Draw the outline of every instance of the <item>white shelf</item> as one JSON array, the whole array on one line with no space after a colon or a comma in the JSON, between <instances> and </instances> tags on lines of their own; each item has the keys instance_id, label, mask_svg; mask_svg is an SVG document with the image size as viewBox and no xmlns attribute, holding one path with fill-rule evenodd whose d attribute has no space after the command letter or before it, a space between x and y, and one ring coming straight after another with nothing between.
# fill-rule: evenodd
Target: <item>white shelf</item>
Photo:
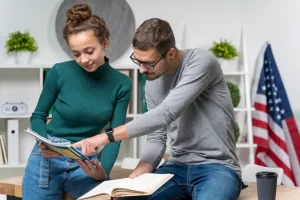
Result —
<instances>
[{"instance_id":1,"label":"white shelf","mask_svg":"<svg viewBox=\"0 0 300 200\"><path fill-rule=\"evenodd\" d=\"M50 68L54 65L52 64L21 64L23 65L19 64L1 64L0 67L0 69L35 69Z\"/></svg>"},{"instance_id":2,"label":"white shelf","mask_svg":"<svg viewBox=\"0 0 300 200\"><path fill-rule=\"evenodd\" d=\"M237 143L236 146L236 148L255 148L258 146L255 144L241 143Z\"/></svg>"},{"instance_id":3,"label":"white shelf","mask_svg":"<svg viewBox=\"0 0 300 200\"><path fill-rule=\"evenodd\" d=\"M0 119L18 119L29 118L32 116L30 114L20 115L6 115L0 114Z\"/></svg>"},{"instance_id":4,"label":"white shelf","mask_svg":"<svg viewBox=\"0 0 300 200\"><path fill-rule=\"evenodd\" d=\"M8 164L0 165L0 168L25 168L27 164L28 163L22 163L20 164Z\"/></svg>"},{"instance_id":5,"label":"white shelf","mask_svg":"<svg viewBox=\"0 0 300 200\"><path fill-rule=\"evenodd\" d=\"M244 111L246 112L248 109L249 108L234 108L234 110L235 112ZM255 111L255 108L251 108L248 110Z\"/></svg>"},{"instance_id":6,"label":"white shelf","mask_svg":"<svg viewBox=\"0 0 300 200\"><path fill-rule=\"evenodd\" d=\"M224 72L224 75L229 76L239 76L248 74L248 73L241 71L234 71L230 72Z\"/></svg>"},{"instance_id":7,"label":"white shelf","mask_svg":"<svg viewBox=\"0 0 300 200\"><path fill-rule=\"evenodd\" d=\"M54 63L52 64L0 64L0 69L48 69L53 67ZM133 69L131 70L140 68L136 65L125 66L127 65L115 65L117 66L111 65L116 69L126 69L124 70Z\"/></svg>"}]
</instances>

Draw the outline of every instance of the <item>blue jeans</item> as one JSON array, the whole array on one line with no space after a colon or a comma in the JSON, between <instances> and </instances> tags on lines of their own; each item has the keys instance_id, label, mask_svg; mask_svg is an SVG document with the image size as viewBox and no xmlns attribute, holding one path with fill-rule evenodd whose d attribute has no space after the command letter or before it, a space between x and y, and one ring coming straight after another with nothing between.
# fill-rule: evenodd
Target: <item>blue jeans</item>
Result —
<instances>
[{"instance_id":1,"label":"blue jeans","mask_svg":"<svg viewBox=\"0 0 300 200\"><path fill-rule=\"evenodd\" d=\"M23 179L22 186L22 199L25 200L57 200L62 199L63 192L70 194L75 200L102 182L97 180L96 180L91 177L87 176L83 170L71 159L64 156L56 158L44 158L41 154L36 143L28 160ZM50 139L54 142L66 142L67 140L59 138L52 137L48 139ZM97 159L96 156L92 156L91 159Z\"/></svg>"},{"instance_id":2,"label":"blue jeans","mask_svg":"<svg viewBox=\"0 0 300 200\"><path fill-rule=\"evenodd\" d=\"M238 198L243 187L243 183L241 179L236 172L232 169L221 164L206 164L196 165L174 164L164 164L157 169L156 169L154 173L162 174L167 173L174 174L173 178L167 182L150 196L138 197L129 197L117 198L123 200L132 200L136 199L140 200L144 199L159 200L179 200L183 199L204 200L234 200Z\"/></svg>"}]
</instances>

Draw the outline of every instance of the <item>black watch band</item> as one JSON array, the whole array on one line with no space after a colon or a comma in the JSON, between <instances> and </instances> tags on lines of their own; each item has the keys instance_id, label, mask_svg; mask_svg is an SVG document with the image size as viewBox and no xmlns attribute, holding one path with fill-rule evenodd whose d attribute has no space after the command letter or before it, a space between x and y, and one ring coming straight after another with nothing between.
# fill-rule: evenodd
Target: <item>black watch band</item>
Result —
<instances>
[{"instance_id":1,"label":"black watch band","mask_svg":"<svg viewBox=\"0 0 300 200\"><path fill-rule=\"evenodd\" d=\"M110 143L115 141L113 134L113 129L112 128L108 128L108 130L107 128L105 132L108 137L108 139Z\"/></svg>"}]
</instances>

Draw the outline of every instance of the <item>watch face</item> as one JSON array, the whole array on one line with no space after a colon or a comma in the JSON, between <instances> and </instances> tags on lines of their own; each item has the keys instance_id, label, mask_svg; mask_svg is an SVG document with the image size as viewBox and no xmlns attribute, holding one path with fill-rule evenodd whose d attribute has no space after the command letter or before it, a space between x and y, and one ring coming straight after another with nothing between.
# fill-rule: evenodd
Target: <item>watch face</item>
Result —
<instances>
[{"instance_id":1,"label":"watch face","mask_svg":"<svg viewBox=\"0 0 300 200\"><path fill-rule=\"evenodd\" d=\"M130 7L126 0L68 0L64 0L60 6L57 12L55 24L56 31L56 35L59 43L61 47L68 56L73 59L72 53L68 45L63 38L62 32L65 24L66 14L67 10L71 8L74 5L80 3L84 3L88 4L91 8L93 14L97 15L104 20L108 27L110 32L109 47L105 54L109 58L110 62L117 60L127 52L131 46L132 39L136 28L135 20L133 12Z\"/></svg>"}]
</instances>

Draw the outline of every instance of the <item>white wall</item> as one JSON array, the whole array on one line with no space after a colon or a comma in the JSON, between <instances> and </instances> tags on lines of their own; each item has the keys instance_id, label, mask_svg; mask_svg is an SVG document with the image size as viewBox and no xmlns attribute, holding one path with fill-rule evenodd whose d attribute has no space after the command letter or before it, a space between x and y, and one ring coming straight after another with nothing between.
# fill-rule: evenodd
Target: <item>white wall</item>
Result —
<instances>
[{"instance_id":1,"label":"white wall","mask_svg":"<svg viewBox=\"0 0 300 200\"><path fill-rule=\"evenodd\" d=\"M183 0L127 0L132 8L136 18L137 26L142 23L145 19L152 17L159 17L169 21L173 27L179 43L181 42L183 24L186 26L186 44L187 48L200 47L208 48L214 40L218 40L221 38L227 38L237 45L239 44L240 34L242 26L247 40L250 70L252 72L257 54L263 43L268 40L271 44L280 71L298 124L300 125L300 105L298 101L300 93L297 90L297 72L300 73L300 60L298 59L300 50L300 39L298 39L300 33L299 14L300 1L294 0L285 1L274 0ZM58 41L56 40L54 24L55 20L55 14L62 0L40 1L42 0L0 0L0 12L2 17L0 17L0 63L11 63L13 59L6 56L4 47L4 43L9 32L17 30L29 30L37 40L39 47L39 52L31 63L44 64L51 64L69 59L65 53L60 49ZM131 64L129 57L132 49L128 49L128 53L111 65L124 65Z\"/></svg>"}]
</instances>

